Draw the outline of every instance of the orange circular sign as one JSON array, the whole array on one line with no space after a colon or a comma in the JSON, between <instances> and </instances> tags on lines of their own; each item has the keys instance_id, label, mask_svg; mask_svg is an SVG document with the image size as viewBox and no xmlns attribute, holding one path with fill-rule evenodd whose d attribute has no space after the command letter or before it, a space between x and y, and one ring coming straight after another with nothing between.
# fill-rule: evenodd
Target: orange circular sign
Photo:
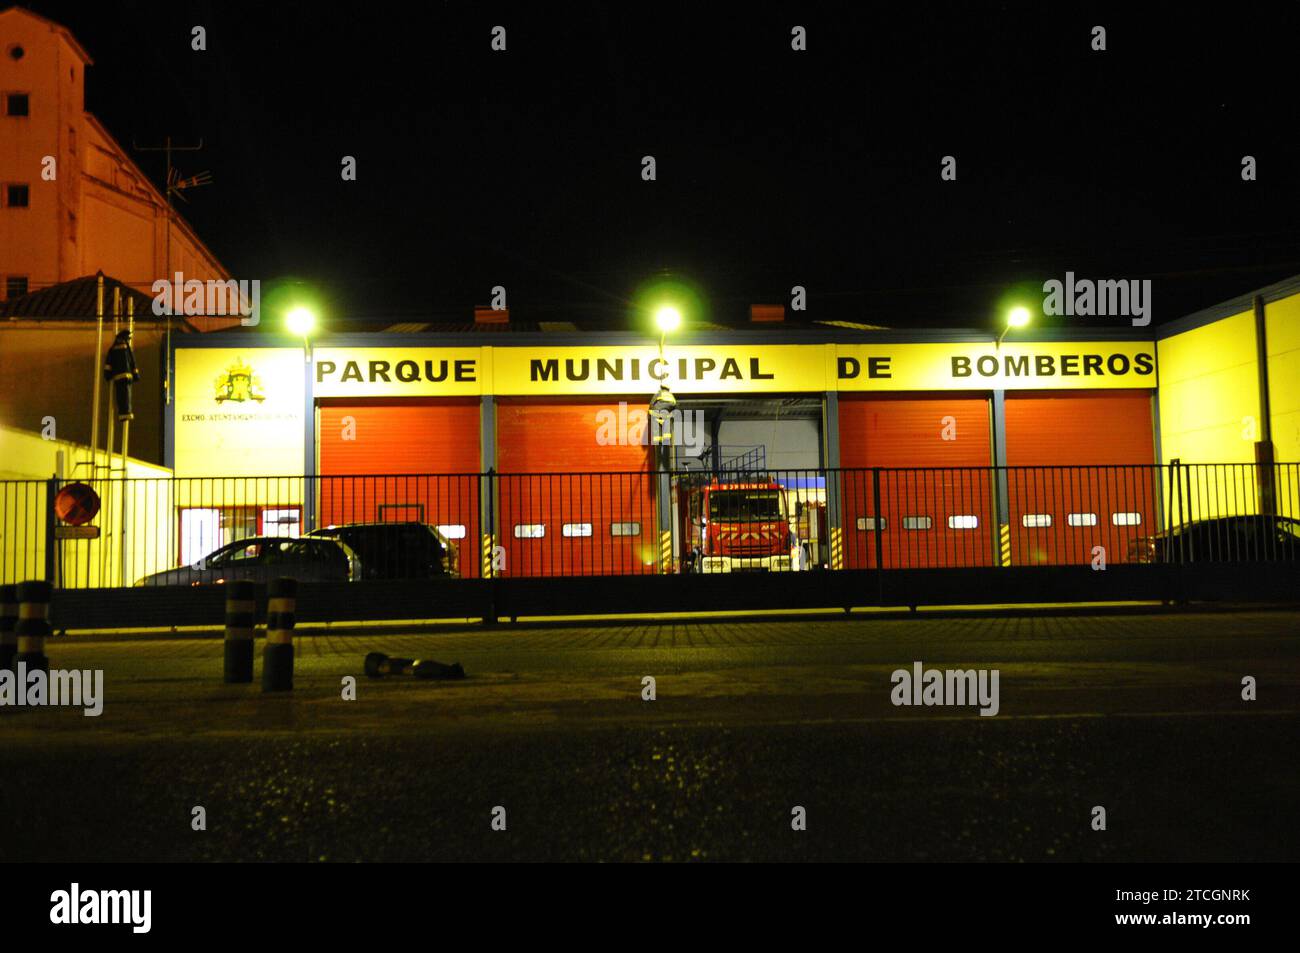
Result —
<instances>
[{"instance_id":1,"label":"orange circular sign","mask_svg":"<svg viewBox=\"0 0 1300 953\"><path fill-rule=\"evenodd\" d=\"M66 485L59 490L54 501L55 514L62 521L74 526L84 525L96 516L100 508L100 498L93 488L84 483L79 482Z\"/></svg>"}]
</instances>

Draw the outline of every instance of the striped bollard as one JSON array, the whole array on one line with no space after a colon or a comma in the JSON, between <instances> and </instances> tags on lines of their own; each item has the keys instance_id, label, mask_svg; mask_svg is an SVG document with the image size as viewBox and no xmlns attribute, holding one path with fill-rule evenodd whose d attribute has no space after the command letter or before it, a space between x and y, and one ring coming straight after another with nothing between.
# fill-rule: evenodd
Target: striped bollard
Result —
<instances>
[{"instance_id":1,"label":"striped bollard","mask_svg":"<svg viewBox=\"0 0 1300 953\"><path fill-rule=\"evenodd\" d=\"M19 606L18 617L15 629L16 638L15 671L18 664L25 664L28 673L39 670L49 673L49 660L45 653L45 640L52 633L48 618L53 589L52 584L42 579L20 583L16 588Z\"/></svg>"},{"instance_id":2,"label":"striped bollard","mask_svg":"<svg viewBox=\"0 0 1300 953\"><path fill-rule=\"evenodd\" d=\"M16 590L14 585L2 585L0 589L0 670L14 671L14 659L17 649L17 637L15 629L19 612Z\"/></svg>"},{"instance_id":3,"label":"striped bollard","mask_svg":"<svg viewBox=\"0 0 1300 953\"><path fill-rule=\"evenodd\" d=\"M254 638L256 623L256 585L250 580L239 580L228 583L225 613L224 678L225 683L249 683L253 682L254 662Z\"/></svg>"},{"instance_id":4,"label":"striped bollard","mask_svg":"<svg viewBox=\"0 0 1300 953\"><path fill-rule=\"evenodd\" d=\"M295 622L297 581L291 578L281 578L272 581L268 587L267 635L263 659L262 692L291 690L293 686L293 630Z\"/></svg>"}]
</instances>

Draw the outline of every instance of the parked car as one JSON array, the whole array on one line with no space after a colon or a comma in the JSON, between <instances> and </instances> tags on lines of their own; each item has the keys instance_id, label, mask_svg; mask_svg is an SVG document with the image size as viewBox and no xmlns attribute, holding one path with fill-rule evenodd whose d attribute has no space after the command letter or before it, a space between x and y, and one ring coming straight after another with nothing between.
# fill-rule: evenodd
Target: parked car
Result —
<instances>
[{"instance_id":1,"label":"parked car","mask_svg":"<svg viewBox=\"0 0 1300 953\"><path fill-rule=\"evenodd\" d=\"M366 580L383 579L424 579L459 576L459 552L456 544L439 533L434 526L418 522L396 522L392 523L357 523L331 526L309 532L306 538L325 538L340 541L356 554L361 568L354 578Z\"/></svg>"},{"instance_id":2,"label":"parked car","mask_svg":"<svg viewBox=\"0 0 1300 953\"><path fill-rule=\"evenodd\" d=\"M136 586L191 586L221 584L236 580L252 580L264 583L279 577L291 577L301 582L338 582L351 580L357 559L339 540L324 539L273 537L252 537L239 540L218 549L188 566L179 567L150 575L138 580Z\"/></svg>"},{"instance_id":3,"label":"parked car","mask_svg":"<svg viewBox=\"0 0 1300 953\"><path fill-rule=\"evenodd\" d=\"M1251 515L1243 515L1196 521L1149 536L1136 538L1130 542L1130 557L1139 562L1158 563L1203 562L1300 561L1300 521L1287 517Z\"/></svg>"}]
</instances>

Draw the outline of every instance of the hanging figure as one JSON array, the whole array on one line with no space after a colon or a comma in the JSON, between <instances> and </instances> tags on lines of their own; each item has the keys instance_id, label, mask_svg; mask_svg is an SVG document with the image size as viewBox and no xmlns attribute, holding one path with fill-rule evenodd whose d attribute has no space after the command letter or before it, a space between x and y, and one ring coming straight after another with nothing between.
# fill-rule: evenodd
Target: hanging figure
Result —
<instances>
[{"instance_id":1,"label":"hanging figure","mask_svg":"<svg viewBox=\"0 0 1300 953\"><path fill-rule=\"evenodd\" d=\"M136 364L131 345L131 331L123 330L118 333L106 356L104 367L105 379L112 384L114 401L118 421L128 421L134 418L131 397L131 389L134 383L142 378Z\"/></svg>"}]
</instances>

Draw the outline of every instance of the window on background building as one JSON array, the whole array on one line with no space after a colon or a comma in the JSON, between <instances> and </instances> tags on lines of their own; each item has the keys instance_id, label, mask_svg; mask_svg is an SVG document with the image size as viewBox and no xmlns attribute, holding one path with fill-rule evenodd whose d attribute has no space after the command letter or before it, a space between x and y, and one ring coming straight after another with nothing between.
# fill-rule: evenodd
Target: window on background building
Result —
<instances>
[{"instance_id":1,"label":"window on background building","mask_svg":"<svg viewBox=\"0 0 1300 953\"><path fill-rule=\"evenodd\" d=\"M259 516L263 530L262 536L296 536L301 524L300 509L296 507L288 508L227 507L221 508L194 507L181 507L180 512L180 564L193 565L197 560L234 541L259 535Z\"/></svg>"},{"instance_id":2,"label":"window on background building","mask_svg":"<svg viewBox=\"0 0 1300 953\"><path fill-rule=\"evenodd\" d=\"M25 93L8 93L5 98L5 109L6 115L13 117L29 117L29 95Z\"/></svg>"},{"instance_id":3,"label":"window on background building","mask_svg":"<svg viewBox=\"0 0 1300 953\"><path fill-rule=\"evenodd\" d=\"M262 535L280 537L297 537L300 533L300 518L299 511L296 507L283 509L264 509L262 513Z\"/></svg>"},{"instance_id":4,"label":"window on background building","mask_svg":"<svg viewBox=\"0 0 1300 953\"><path fill-rule=\"evenodd\" d=\"M386 523L415 522L424 523L424 503L392 503L378 505L378 521Z\"/></svg>"},{"instance_id":5,"label":"window on background building","mask_svg":"<svg viewBox=\"0 0 1300 953\"><path fill-rule=\"evenodd\" d=\"M28 293L28 280L27 276L15 276L11 275L6 278L5 285L5 297L8 299L19 297Z\"/></svg>"},{"instance_id":6,"label":"window on background building","mask_svg":"<svg viewBox=\"0 0 1300 953\"><path fill-rule=\"evenodd\" d=\"M5 188L5 203L6 207L25 208L29 206L29 190L27 184L8 184Z\"/></svg>"}]
</instances>

